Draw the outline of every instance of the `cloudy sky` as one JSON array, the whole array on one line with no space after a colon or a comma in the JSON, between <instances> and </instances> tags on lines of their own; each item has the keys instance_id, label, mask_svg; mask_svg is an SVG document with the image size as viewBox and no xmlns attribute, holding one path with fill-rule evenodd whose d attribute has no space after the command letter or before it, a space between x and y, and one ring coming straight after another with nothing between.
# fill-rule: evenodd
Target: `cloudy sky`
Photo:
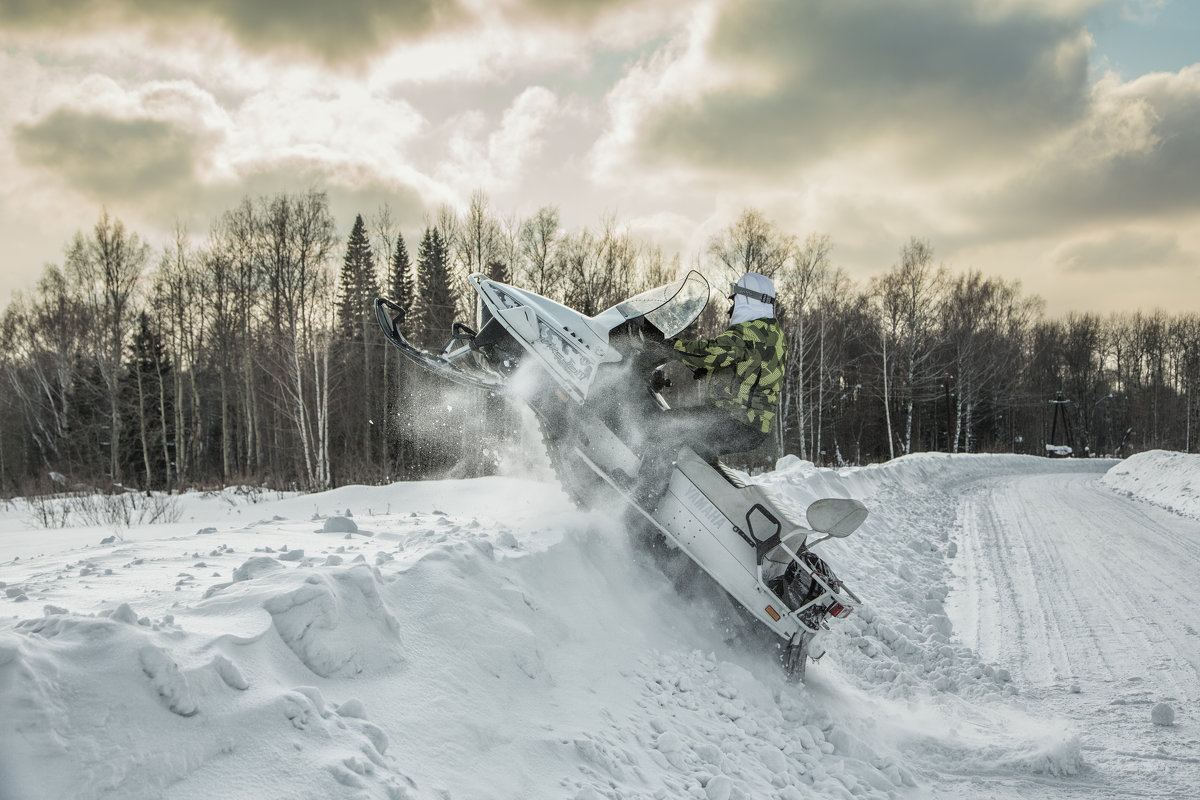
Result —
<instances>
[{"instance_id":1,"label":"cloudy sky","mask_svg":"<svg viewBox=\"0 0 1200 800\"><path fill-rule=\"evenodd\" d=\"M1200 309L1200 4L1190 0L476 0L161 0L0 0L0 304L35 280L45 262L61 262L66 239L93 224L103 206L156 245L180 218L202 239L212 218L247 195L326 188L344 236L357 211L366 215L387 200L409 239L419 236L425 214L443 203L462 206L481 188L501 214L525 215L555 203L567 227L595 226L607 214L688 261L744 207L758 207L788 233L831 235L837 263L860 282L890 266L909 236L927 238L946 265L1019 279L1057 315L1069 310Z\"/></svg>"}]
</instances>

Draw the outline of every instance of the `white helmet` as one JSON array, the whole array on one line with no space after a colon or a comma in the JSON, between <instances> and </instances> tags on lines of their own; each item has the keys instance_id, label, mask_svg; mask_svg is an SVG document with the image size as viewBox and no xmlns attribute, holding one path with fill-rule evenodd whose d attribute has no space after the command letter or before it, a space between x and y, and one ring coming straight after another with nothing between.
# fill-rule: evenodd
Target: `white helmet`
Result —
<instances>
[{"instance_id":1,"label":"white helmet","mask_svg":"<svg viewBox=\"0 0 1200 800\"><path fill-rule=\"evenodd\" d=\"M731 285L728 297L734 301L730 324L733 325L757 319L769 319L775 316L774 307L776 292L773 282L765 276L755 272L747 272Z\"/></svg>"}]
</instances>

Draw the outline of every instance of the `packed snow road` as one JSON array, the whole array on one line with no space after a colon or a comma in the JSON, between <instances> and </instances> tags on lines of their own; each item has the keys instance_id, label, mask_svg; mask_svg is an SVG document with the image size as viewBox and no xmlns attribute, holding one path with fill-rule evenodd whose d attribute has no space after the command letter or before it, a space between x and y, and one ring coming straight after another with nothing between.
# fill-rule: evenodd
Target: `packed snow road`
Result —
<instances>
[{"instance_id":1,"label":"packed snow road","mask_svg":"<svg viewBox=\"0 0 1200 800\"><path fill-rule=\"evenodd\" d=\"M1079 796L1188 798L1200 796L1200 742L1171 728L1150 724L1153 707L1163 702L1180 718L1196 719L1200 701L1200 522L1117 493L1100 483L1098 474L1017 475L988 480L966 494L959 509L958 578L948 608L959 639L986 660L1006 667L1026 700L1043 706L1047 714L1076 721L1083 733L1081 770L1072 782L1057 782L1050 794L1058 796L1075 789Z\"/></svg>"}]
</instances>

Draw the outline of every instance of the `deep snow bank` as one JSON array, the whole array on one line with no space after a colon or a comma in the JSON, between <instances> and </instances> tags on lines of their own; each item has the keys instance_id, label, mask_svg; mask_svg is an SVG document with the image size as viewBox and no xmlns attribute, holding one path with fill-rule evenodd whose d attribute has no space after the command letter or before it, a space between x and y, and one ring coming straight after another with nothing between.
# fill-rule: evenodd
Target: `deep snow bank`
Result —
<instances>
[{"instance_id":1,"label":"deep snow bank","mask_svg":"<svg viewBox=\"0 0 1200 800\"><path fill-rule=\"evenodd\" d=\"M1102 484L1114 490L1151 503L1185 516L1200 519L1200 455L1155 450L1134 455L1113 466L1101 480Z\"/></svg>"},{"instance_id":2,"label":"deep snow bank","mask_svg":"<svg viewBox=\"0 0 1200 800\"><path fill-rule=\"evenodd\" d=\"M78 549L78 533L48 544L49 532L6 532L26 557L0 562L0 580L13 589L0 621L0 787L5 798L77 797L760 798L925 796L947 776L1069 774L1081 763L1078 733L1023 706L1008 674L956 643L944 606L955 549L956 491L989 476L1045 470L1101 470L1107 464L1054 462L1030 457L921 455L861 469L820 470L791 458L760 480L800 507L821 496L860 496L872 515L853 538L821 544L825 557L866 602L863 612L837 624L805 685L788 684L775 665L772 641L748 630L721 591L677 559L636 545L606 516L574 512L554 485L503 479L340 489L324 495L281 497L249 507L221 498L189 504L189 522L127 531L124 542ZM350 511L361 533L327 534L322 519Z\"/></svg>"}]
</instances>

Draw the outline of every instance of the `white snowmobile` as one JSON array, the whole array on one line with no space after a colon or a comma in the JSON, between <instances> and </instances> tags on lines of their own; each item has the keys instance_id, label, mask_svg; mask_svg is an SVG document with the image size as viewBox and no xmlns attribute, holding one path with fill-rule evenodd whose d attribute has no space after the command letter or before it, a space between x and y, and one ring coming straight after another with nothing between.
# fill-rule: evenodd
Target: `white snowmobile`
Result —
<instances>
[{"instance_id":1,"label":"white snowmobile","mask_svg":"<svg viewBox=\"0 0 1200 800\"><path fill-rule=\"evenodd\" d=\"M709 300L709 283L696 271L673 283L641 293L591 318L536 294L473 274L468 281L477 294L478 331L456 321L450 341L439 355L417 348L402 335L403 311L397 304L382 298L375 300L376 316L388 340L423 368L457 383L506 395L526 403L537 415L555 472L569 496L582 507L611 508L617 497L700 566L745 609L784 641L780 657L789 676L802 677L808 657L820 658L814 639L830 618L846 617L860 601L811 550L819 541L851 534L867 516L865 505L854 499L821 499L807 508L805 525L766 487L746 483L724 464L710 465L687 446L679 449L665 492L650 509L637 504L633 490L641 467L645 432L654 428L656 415L668 407L658 389L663 388L661 366L672 358L667 342L697 320ZM810 541L812 532L825 534Z\"/></svg>"}]
</instances>

